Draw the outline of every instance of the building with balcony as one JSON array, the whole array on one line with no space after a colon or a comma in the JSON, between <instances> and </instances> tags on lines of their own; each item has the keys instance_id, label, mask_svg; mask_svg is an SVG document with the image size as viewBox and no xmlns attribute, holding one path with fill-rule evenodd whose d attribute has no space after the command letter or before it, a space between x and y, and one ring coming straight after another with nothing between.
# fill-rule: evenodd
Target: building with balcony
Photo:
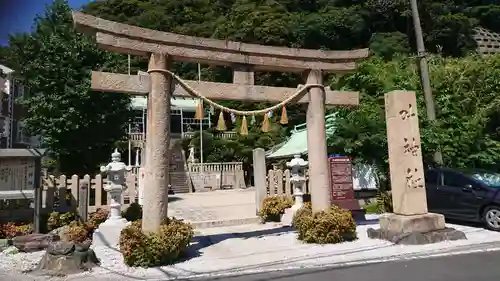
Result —
<instances>
[{"instance_id":1,"label":"building with balcony","mask_svg":"<svg viewBox=\"0 0 500 281\"><path fill-rule=\"evenodd\" d=\"M34 137L26 135L23 131L23 124L22 120L26 113L26 111L22 106L15 102L16 100L23 99L25 95L25 89L22 80L14 77L14 71L4 65L0 65L0 144L0 148L19 148L38 147L39 143L39 137Z\"/></svg>"},{"instance_id":2,"label":"building with balcony","mask_svg":"<svg viewBox=\"0 0 500 281\"><path fill-rule=\"evenodd\" d=\"M212 127L211 119L211 115L209 112L203 120L195 120L195 113L198 101L194 99L178 97L172 97L171 102L171 117L170 122L171 138L174 140L179 140L185 137L189 137L201 129L205 130ZM131 101L131 106L134 113L134 116L129 125L129 164L136 166L140 166L140 164L144 158L143 152L145 143L147 128L147 97L134 97ZM130 159L134 157L136 159Z\"/></svg>"},{"instance_id":3,"label":"building with balcony","mask_svg":"<svg viewBox=\"0 0 500 281\"><path fill-rule=\"evenodd\" d=\"M198 99L179 97L174 95L171 99L171 109L170 128L171 138L175 141L192 136L197 132L211 128L213 126L212 119L212 114L210 111L206 112L203 120L195 120L195 114L198 103ZM147 127L147 97L134 97L131 101L131 106L134 113L134 116L129 125L129 164L138 167L144 162L144 151ZM236 135L236 132L221 132L217 137L227 138L231 138Z\"/></svg>"},{"instance_id":4,"label":"building with balcony","mask_svg":"<svg viewBox=\"0 0 500 281\"><path fill-rule=\"evenodd\" d=\"M170 146L171 157L169 171L170 175L169 179L172 190L176 193L183 193L192 191L199 177L200 172L194 171L189 171L185 155L180 141L184 138L193 136L197 131L209 129L213 126L212 121L212 113L207 111L203 120L195 120L195 114L198 103L198 99L179 97L174 94L171 100L170 131L171 135ZM137 171L145 162L145 146L147 127L147 97L134 97L131 101L131 107L134 112L134 116L129 125L128 158L128 163ZM216 137L230 138L236 135L236 132L222 132ZM204 174L201 178L209 178L208 174Z\"/></svg>"}]
</instances>

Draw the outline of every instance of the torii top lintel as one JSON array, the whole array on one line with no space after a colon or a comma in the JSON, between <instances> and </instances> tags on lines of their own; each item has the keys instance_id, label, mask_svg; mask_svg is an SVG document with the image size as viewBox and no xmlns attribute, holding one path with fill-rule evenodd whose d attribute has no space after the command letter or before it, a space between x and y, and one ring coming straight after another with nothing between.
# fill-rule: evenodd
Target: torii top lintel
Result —
<instances>
[{"instance_id":1,"label":"torii top lintel","mask_svg":"<svg viewBox=\"0 0 500 281\"><path fill-rule=\"evenodd\" d=\"M227 65L232 66L236 64L252 65L255 70L293 72L300 72L310 69L318 69L328 72L340 73L353 71L356 67L355 62L367 58L369 54L369 49L362 49L347 51L328 51L269 46L206 38L195 37L153 30L129 25L106 20L79 12L73 12L73 21L78 31L90 34L95 34L97 43L106 50L148 57L150 53L165 53L171 56L174 60L185 61L216 65Z\"/></svg>"}]
</instances>

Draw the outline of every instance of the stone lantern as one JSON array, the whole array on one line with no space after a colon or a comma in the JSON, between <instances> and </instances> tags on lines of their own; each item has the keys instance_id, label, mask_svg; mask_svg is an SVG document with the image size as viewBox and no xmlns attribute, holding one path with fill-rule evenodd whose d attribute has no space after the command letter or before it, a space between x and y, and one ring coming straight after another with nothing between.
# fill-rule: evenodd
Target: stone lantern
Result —
<instances>
[{"instance_id":1,"label":"stone lantern","mask_svg":"<svg viewBox=\"0 0 500 281\"><path fill-rule=\"evenodd\" d=\"M297 210L303 206L303 189L306 179L305 174L305 170L308 166L308 161L303 160L300 155L294 155L294 159L293 159L285 164L291 169L291 177L290 181L294 189L295 204L292 207L292 209Z\"/></svg>"},{"instance_id":2,"label":"stone lantern","mask_svg":"<svg viewBox=\"0 0 500 281\"><path fill-rule=\"evenodd\" d=\"M287 167L291 169L291 177L290 181L294 189L294 194L295 202L293 206L285 211L285 213L282 218L283 224L287 225L291 225L293 217L296 211L302 207L304 203L303 200L303 188L306 181L305 170L308 166L308 162L301 158L301 155L294 155L294 157L291 161L286 163Z\"/></svg>"},{"instance_id":3,"label":"stone lantern","mask_svg":"<svg viewBox=\"0 0 500 281\"><path fill-rule=\"evenodd\" d=\"M121 230L128 224L127 220L121 217L121 198L123 190L126 189L125 180L125 173L132 170L132 166L126 166L125 163L121 162L121 155L116 148L111 157L111 161L108 165L99 167L101 172L107 174L107 182L104 187L104 189L110 196L110 212L107 220L100 225L93 235L93 243L96 245L103 245L111 247L115 247L118 243Z\"/></svg>"}]
</instances>

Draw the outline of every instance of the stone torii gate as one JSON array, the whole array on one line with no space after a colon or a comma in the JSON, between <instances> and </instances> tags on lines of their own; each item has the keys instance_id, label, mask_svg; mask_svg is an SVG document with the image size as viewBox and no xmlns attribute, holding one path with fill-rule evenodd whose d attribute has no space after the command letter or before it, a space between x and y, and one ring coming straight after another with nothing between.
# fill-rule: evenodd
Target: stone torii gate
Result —
<instances>
[{"instance_id":1,"label":"stone torii gate","mask_svg":"<svg viewBox=\"0 0 500 281\"><path fill-rule=\"evenodd\" d=\"M142 28L110 21L73 11L73 20L77 29L82 32L94 35L99 46L106 50L140 56L149 57L148 76L130 75L100 72L92 72L92 89L107 92L127 93L137 95L148 95L148 106L146 148L146 173L147 185L144 195L144 211L143 230L147 232L157 231L162 221L167 216L169 151L170 98L173 92L180 96L192 96L166 71L170 68L172 61L183 61L214 65L225 65L233 68L233 84L197 81L186 81L191 88L201 93L207 98L215 100L243 100L259 102L281 102L298 90L293 88L261 86L254 85L254 71L277 71L303 73L307 76L306 84L323 84L323 73L345 73L355 70L357 61L367 58L369 54L368 49L363 49L348 51L327 51L267 46L181 35ZM328 165L324 115L325 105L357 106L359 102L359 93L353 92L333 91L327 88L323 89L317 87L309 89L308 94L294 101L300 103L308 103L307 118L308 136L309 180L311 187L312 207L317 211L328 208L330 204L330 174Z\"/></svg>"}]
</instances>

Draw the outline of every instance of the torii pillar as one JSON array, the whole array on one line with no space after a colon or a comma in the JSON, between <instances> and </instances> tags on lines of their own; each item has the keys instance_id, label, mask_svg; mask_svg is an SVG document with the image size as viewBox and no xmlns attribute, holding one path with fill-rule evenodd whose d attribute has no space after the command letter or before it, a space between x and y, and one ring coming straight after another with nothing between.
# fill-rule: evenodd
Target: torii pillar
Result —
<instances>
[{"instance_id":1,"label":"torii pillar","mask_svg":"<svg viewBox=\"0 0 500 281\"><path fill-rule=\"evenodd\" d=\"M169 154L170 136L170 128L171 98L172 80L171 76L161 71L168 69L170 62L170 58L164 54L153 54L149 58L148 71L150 75L150 92L148 96L148 100L146 142L146 174L145 183L150 187L143 191L143 212L148 214L147 218L142 221L142 229L146 232L155 232L159 231L159 227L167 216L168 206L168 196L170 153Z\"/></svg>"},{"instance_id":2,"label":"torii pillar","mask_svg":"<svg viewBox=\"0 0 500 281\"><path fill-rule=\"evenodd\" d=\"M309 165L309 184L311 192L312 212L320 211L329 208L331 204L331 179L327 156L326 132L325 123L325 93L323 89L319 88L311 88L309 91L309 100L306 117L307 129L308 161ZM307 77L306 84L318 84L323 85L323 75L321 70L310 70Z\"/></svg>"}]
</instances>

